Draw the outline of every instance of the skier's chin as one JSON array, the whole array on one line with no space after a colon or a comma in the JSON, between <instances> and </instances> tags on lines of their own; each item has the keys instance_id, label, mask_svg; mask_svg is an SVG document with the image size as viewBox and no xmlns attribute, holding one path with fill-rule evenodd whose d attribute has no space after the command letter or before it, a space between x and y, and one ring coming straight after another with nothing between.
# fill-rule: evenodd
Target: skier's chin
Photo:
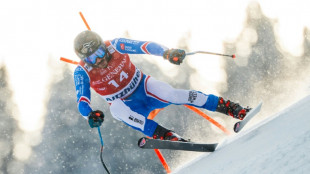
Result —
<instances>
[{"instance_id":1,"label":"skier's chin","mask_svg":"<svg viewBox=\"0 0 310 174\"><path fill-rule=\"evenodd\" d=\"M99 68L107 68L108 64L109 63L105 60L103 60L96 66Z\"/></svg>"}]
</instances>

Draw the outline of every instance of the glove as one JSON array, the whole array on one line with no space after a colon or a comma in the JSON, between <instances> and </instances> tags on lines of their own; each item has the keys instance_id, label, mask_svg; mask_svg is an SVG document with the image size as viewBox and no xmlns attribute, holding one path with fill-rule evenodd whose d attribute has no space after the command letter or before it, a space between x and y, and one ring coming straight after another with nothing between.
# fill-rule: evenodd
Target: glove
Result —
<instances>
[{"instance_id":1,"label":"glove","mask_svg":"<svg viewBox=\"0 0 310 174\"><path fill-rule=\"evenodd\" d=\"M167 59L172 63L178 65L180 65L185 57L185 51L181 49L171 49L164 51L163 57L165 58L163 59Z\"/></svg>"},{"instance_id":2,"label":"glove","mask_svg":"<svg viewBox=\"0 0 310 174\"><path fill-rule=\"evenodd\" d=\"M88 122L91 128L97 127L101 126L101 125L104 120L104 115L102 111L98 110L94 111L93 111L89 113Z\"/></svg>"}]
</instances>

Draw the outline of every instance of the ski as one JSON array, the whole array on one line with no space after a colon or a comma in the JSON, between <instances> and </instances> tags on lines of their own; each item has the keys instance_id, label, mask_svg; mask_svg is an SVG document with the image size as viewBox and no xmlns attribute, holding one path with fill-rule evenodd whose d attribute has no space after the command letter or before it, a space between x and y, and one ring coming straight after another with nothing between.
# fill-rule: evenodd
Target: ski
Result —
<instances>
[{"instance_id":1,"label":"ski","mask_svg":"<svg viewBox=\"0 0 310 174\"><path fill-rule=\"evenodd\" d=\"M237 132L241 131L244 126L260 111L263 103L261 101L253 110L252 108L248 114L247 112L246 118L245 116L244 120L240 121L236 123L235 122L234 128L234 132L239 133Z\"/></svg>"},{"instance_id":2,"label":"ski","mask_svg":"<svg viewBox=\"0 0 310 174\"><path fill-rule=\"evenodd\" d=\"M140 139L139 138L138 145L140 148L149 149L161 149L180 150L188 151L207 152L214 152L218 144L217 143L213 144L202 144L190 142L172 141L165 140L151 139L144 137Z\"/></svg>"}]
</instances>

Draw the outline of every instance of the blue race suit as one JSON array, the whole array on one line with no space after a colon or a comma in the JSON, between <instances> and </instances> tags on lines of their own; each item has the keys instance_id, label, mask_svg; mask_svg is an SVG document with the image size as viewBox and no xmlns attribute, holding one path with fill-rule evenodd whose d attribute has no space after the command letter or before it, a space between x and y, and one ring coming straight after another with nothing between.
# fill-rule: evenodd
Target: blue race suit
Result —
<instances>
[{"instance_id":1,"label":"blue race suit","mask_svg":"<svg viewBox=\"0 0 310 174\"><path fill-rule=\"evenodd\" d=\"M163 56L164 51L168 48L153 42L139 41L121 38L115 39L104 42L111 57L107 68L96 68L88 65L81 61L75 70L74 75L77 97L78 107L79 111L84 118L88 119L88 115L92 110L90 105L91 101L91 95L90 88L94 89L99 95L111 105L110 109L112 116L148 136L152 136L158 124L154 121L147 118L150 112L156 109L165 107L171 104L175 104L180 105L185 104L206 109L211 111L215 111L218 103L218 97L212 94L208 95L198 91L192 90L175 89L168 84L157 80L149 76L144 74L131 62L128 54L148 54L158 56Z\"/></svg>"}]
</instances>

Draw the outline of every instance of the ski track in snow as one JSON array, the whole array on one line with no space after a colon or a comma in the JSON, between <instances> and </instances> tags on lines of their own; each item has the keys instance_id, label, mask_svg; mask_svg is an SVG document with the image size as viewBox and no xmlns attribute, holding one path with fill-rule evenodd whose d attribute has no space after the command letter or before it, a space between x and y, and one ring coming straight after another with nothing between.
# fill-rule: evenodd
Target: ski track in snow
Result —
<instances>
[{"instance_id":1,"label":"ski track in snow","mask_svg":"<svg viewBox=\"0 0 310 174\"><path fill-rule=\"evenodd\" d=\"M305 174L310 172L310 116L307 114L310 113L310 96L308 96L284 110L264 120L258 124L235 135L230 137L221 143L215 152L205 154L192 161L173 172L179 174L206 174L204 173L213 174L283 174L291 173L296 174Z\"/></svg>"}]
</instances>

